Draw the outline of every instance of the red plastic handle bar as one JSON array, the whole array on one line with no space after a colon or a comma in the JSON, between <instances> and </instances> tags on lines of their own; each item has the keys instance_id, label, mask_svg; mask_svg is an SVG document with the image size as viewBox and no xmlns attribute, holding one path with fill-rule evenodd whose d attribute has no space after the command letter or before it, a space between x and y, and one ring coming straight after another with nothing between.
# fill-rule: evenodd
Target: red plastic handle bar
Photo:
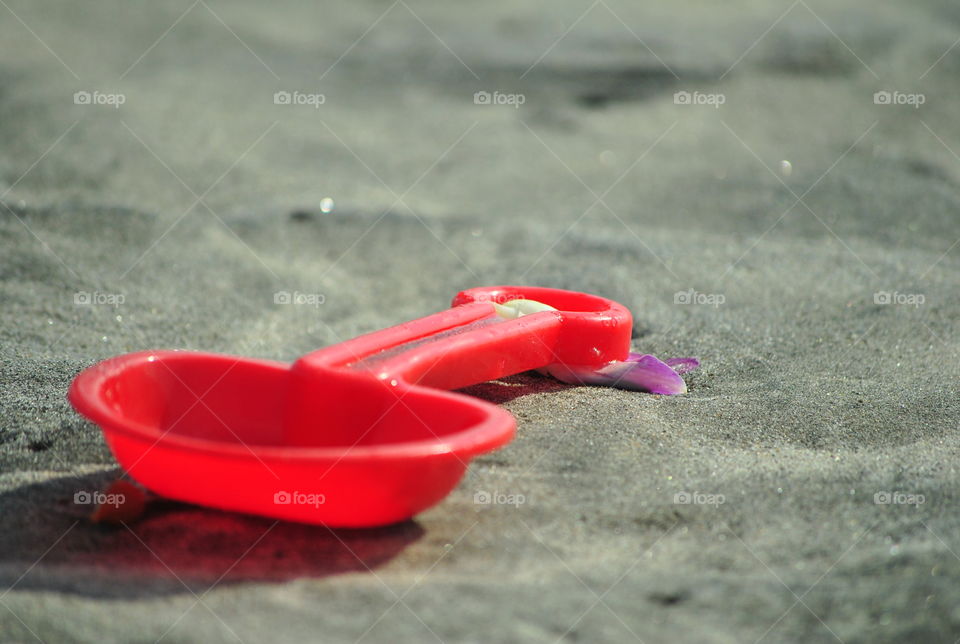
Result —
<instances>
[{"instance_id":1,"label":"red plastic handle bar","mask_svg":"<svg viewBox=\"0 0 960 644\"><path fill-rule=\"evenodd\" d=\"M443 389L454 389L553 364L601 366L615 360L624 360L629 352L632 322L631 313L620 304L594 295L548 288L499 286L472 289L461 292L453 300L451 309L357 338L304 356L298 362L301 366L327 369L344 367L371 373L381 380L402 380L408 383ZM512 320L498 318L492 303L502 303L518 299L534 300L555 307L556 311L543 311Z\"/></svg>"}]
</instances>

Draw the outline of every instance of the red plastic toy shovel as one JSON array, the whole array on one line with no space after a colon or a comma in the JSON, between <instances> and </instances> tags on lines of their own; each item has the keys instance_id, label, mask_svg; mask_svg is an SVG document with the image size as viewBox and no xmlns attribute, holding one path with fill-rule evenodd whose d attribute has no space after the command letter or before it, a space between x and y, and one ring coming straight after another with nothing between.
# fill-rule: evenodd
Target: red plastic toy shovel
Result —
<instances>
[{"instance_id":1,"label":"red plastic toy shovel","mask_svg":"<svg viewBox=\"0 0 960 644\"><path fill-rule=\"evenodd\" d=\"M457 485L473 456L501 447L514 436L515 420L503 408L468 396L445 391L541 367L596 369L628 357L632 319L628 310L615 302L587 294L545 288L493 287L467 290L456 296L451 309L310 353L291 364L197 352L155 351L117 356L85 370L74 381L67 396L77 411L102 426L106 441L122 467L137 481L160 495L207 506L329 526L373 526L404 520L438 503ZM507 320L497 315L494 304L519 299L534 300L554 308Z\"/></svg>"}]
</instances>

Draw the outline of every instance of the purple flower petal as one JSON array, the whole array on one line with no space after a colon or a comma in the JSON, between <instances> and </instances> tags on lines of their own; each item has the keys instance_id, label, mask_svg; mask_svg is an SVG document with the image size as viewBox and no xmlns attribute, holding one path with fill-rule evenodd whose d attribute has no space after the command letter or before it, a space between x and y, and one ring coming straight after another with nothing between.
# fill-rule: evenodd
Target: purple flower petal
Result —
<instances>
[{"instance_id":1,"label":"purple flower petal","mask_svg":"<svg viewBox=\"0 0 960 644\"><path fill-rule=\"evenodd\" d=\"M679 374L683 374L697 369L700 365L700 363L698 359L691 357L686 358L673 358L663 361L670 366Z\"/></svg>"},{"instance_id":2,"label":"purple flower petal","mask_svg":"<svg viewBox=\"0 0 960 644\"><path fill-rule=\"evenodd\" d=\"M647 391L651 393L672 395L686 393L687 389L685 383L678 373L669 365L650 355L642 355L633 360L613 364L600 371L609 371L611 375L616 374L616 381L610 384L619 388L642 391Z\"/></svg>"},{"instance_id":3,"label":"purple flower petal","mask_svg":"<svg viewBox=\"0 0 960 644\"><path fill-rule=\"evenodd\" d=\"M628 390L641 391L657 394L672 395L686 393L687 388L679 374L681 369L688 371L699 365L698 361L692 358L674 359L676 367L662 361L651 355L630 354L626 360L613 362L599 369L562 365L553 365L544 370L550 375L568 384L589 384L615 387Z\"/></svg>"}]
</instances>

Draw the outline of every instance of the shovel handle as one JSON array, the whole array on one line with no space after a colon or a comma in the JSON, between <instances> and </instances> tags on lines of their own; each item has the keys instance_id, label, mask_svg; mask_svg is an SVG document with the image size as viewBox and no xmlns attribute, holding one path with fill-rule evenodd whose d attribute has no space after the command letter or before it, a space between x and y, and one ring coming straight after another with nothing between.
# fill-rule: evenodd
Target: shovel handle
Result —
<instances>
[{"instance_id":1,"label":"shovel handle","mask_svg":"<svg viewBox=\"0 0 960 644\"><path fill-rule=\"evenodd\" d=\"M626 307L605 298L578 292L536 287L497 286L469 289L454 296L451 309L353 339L309 354L298 360L299 366L365 372L387 382L398 381L443 389L454 389L549 365L601 366L615 360L624 360L629 352L632 318ZM556 308L509 320L500 319L492 305L518 299L534 300Z\"/></svg>"}]
</instances>

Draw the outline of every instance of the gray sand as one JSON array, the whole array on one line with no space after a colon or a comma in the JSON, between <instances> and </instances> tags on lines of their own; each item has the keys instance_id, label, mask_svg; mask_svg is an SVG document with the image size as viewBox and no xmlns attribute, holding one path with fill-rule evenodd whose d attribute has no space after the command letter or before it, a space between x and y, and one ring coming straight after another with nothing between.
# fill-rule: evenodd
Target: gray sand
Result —
<instances>
[{"instance_id":1,"label":"gray sand","mask_svg":"<svg viewBox=\"0 0 960 644\"><path fill-rule=\"evenodd\" d=\"M277 6L273 3L39 3L9 0L0 9L0 312L0 641L557 641L954 641L960 634L960 552L957 328L960 317L960 127L957 122L960 12L951 2L631 3L475 3L458 7L418 2ZM98 429L73 413L63 395L77 371L110 355L150 348L185 348L288 360L312 349L438 310L462 287L522 282L595 292L625 303L636 315L635 349L665 357L699 355L705 367L689 376L690 394L674 398L562 385L529 373L467 390L504 406L520 421L515 442L475 461L466 479L445 502L408 523L371 531L335 531L157 501L131 530L90 525L73 495L105 486L118 472ZM320 307L273 304L281 290L324 294ZM274 104L274 92L323 93L321 106ZM523 105L474 103L477 91L523 94ZM475 504L479 491L525 497L520 505ZM874 104L878 90L901 102L924 98L922 106ZM676 104L680 90L697 100L724 104ZM91 104L74 104L77 91L90 92ZM122 93L124 105L93 104ZM101 303L75 305L83 292Z\"/></svg>"}]
</instances>

